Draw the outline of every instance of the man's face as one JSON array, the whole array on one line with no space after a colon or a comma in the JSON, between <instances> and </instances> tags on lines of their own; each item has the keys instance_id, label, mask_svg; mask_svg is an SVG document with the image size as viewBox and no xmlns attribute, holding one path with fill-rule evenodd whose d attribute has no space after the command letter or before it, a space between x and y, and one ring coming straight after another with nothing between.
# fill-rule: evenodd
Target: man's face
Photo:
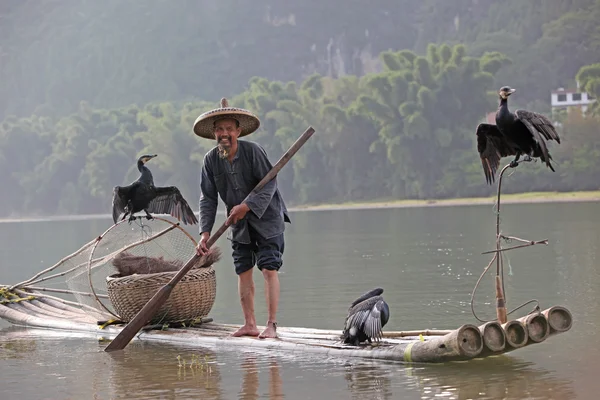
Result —
<instances>
[{"instance_id":1,"label":"man's face","mask_svg":"<svg viewBox=\"0 0 600 400\"><path fill-rule=\"evenodd\" d=\"M219 154L224 158L228 155L231 149L232 145L236 143L238 137L241 132L241 128L237 127L237 121L230 119L224 119L216 122L214 132L217 142L219 150Z\"/></svg>"}]
</instances>

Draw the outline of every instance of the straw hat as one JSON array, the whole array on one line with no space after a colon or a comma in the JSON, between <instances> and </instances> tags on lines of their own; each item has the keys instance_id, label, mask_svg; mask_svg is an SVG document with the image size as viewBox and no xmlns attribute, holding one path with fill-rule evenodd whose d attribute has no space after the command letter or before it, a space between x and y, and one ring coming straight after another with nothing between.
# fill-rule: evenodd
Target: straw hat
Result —
<instances>
[{"instance_id":1,"label":"straw hat","mask_svg":"<svg viewBox=\"0 0 600 400\"><path fill-rule=\"evenodd\" d=\"M195 134L201 137L209 139L215 139L214 134L214 123L218 120L226 118L232 118L238 121L239 125L242 130L239 137L245 136L255 131L259 128L260 124L259 118L249 111L241 108L229 107L228 102L226 98L222 98L220 102L220 107L204 113L199 116L195 121L193 129Z\"/></svg>"}]
</instances>

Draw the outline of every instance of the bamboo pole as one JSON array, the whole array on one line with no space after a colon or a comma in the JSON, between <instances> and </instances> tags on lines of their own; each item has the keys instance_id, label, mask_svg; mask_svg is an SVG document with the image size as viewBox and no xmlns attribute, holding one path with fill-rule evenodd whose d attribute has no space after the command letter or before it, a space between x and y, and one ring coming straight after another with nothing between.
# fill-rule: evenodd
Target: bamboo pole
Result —
<instances>
[{"instance_id":1,"label":"bamboo pole","mask_svg":"<svg viewBox=\"0 0 600 400\"><path fill-rule=\"evenodd\" d=\"M86 331L91 332L92 324L88 324L76 322L69 320L54 318L42 318L38 316L28 314L10 307L0 306L0 317L16 325L49 329L57 329L69 332Z\"/></svg>"},{"instance_id":2,"label":"bamboo pole","mask_svg":"<svg viewBox=\"0 0 600 400\"><path fill-rule=\"evenodd\" d=\"M268 339L260 340L248 337L231 337L226 330L207 330L205 325L197 328L172 329L166 332L160 330L142 331L136 336L137 340L166 343L172 345L180 344L188 347L213 345L219 347L236 347L275 350L317 354L321 356L357 357L368 359L378 359L409 363L442 363L452 361L463 361L487 356L485 341L481 332L485 324L480 327L466 324L443 336L429 337L423 341L415 339L401 339L400 343L380 343L371 345L355 346L340 344L339 340L310 338L309 333L304 337L282 337L278 339ZM110 325L100 331L93 321L80 323L69 320L31 315L29 311L23 312L22 304L14 303L15 308L0 306L0 316L14 324L63 331L65 336L69 336L76 332L85 332L91 336L114 337L123 329ZM558 315L555 319L564 321L557 326L563 331L572 325L562 316L571 314L558 308L545 310ZM327 330L290 327L289 330L298 332L310 330L316 335L323 336ZM501 354L515 349L507 346L504 350L494 354ZM526 331L520 322L513 320L511 326L521 326ZM488 329L498 323L487 324ZM562 333L555 330L554 334Z\"/></svg>"},{"instance_id":3,"label":"bamboo pole","mask_svg":"<svg viewBox=\"0 0 600 400\"><path fill-rule=\"evenodd\" d=\"M524 324L527 330L528 338L528 343L531 342L540 343L547 339L549 335L550 329L548 321L546 317L541 313L534 313L518 318L517 320Z\"/></svg>"},{"instance_id":4,"label":"bamboo pole","mask_svg":"<svg viewBox=\"0 0 600 400\"><path fill-rule=\"evenodd\" d=\"M64 307L72 307L74 309L89 310L85 314L92 315L105 317L109 314L104 313L100 310L82 303L75 302L67 300L57 297L41 293L37 293L27 292L19 289L15 289L15 293L27 296L32 295L36 297L46 300L50 305L60 308L58 305L62 303Z\"/></svg>"},{"instance_id":5,"label":"bamboo pole","mask_svg":"<svg viewBox=\"0 0 600 400\"><path fill-rule=\"evenodd\" d=\"M83 248L78 253L74 253L68 257L64 258L52 267L40 273L26 281L12 286L11 288L21 287L25 286L29 287L34 284L64 276L78 269L92 265L90 269L94 269L98 267L97 263L103 265L108 261L117 255L125 251L155 239L163 235L176 228L179 224L176 224L166 228L155 235L135 242L104 256L89 260L83 263L81 263L65 271L35 280L36 278L56 268L68 259L73 257L79 254ZM84 246L86 248L90 246L87 246L96 242L100 242L103 236L101 236Z\"/></svg>"},{"instance_id":6,"label":"bamboo pole","mask_svg":"<svg viewBox=\"0 0 600 400\"><path fill-rule=\"evenodd\" d=\"M35 305L30 301L22 301L18 303L12 303L8 306L15 309L20 310L25 313L31 315L41 318L50 318L59 320L64 319L75 322L86 323L90 323L90 317L84 314L79 316L71 315L65 318L65 316L60 314L55 311L47 310L39 307Z\"/></svg>"},{"instance_id":7,"label":"bamboo pole","mask_svg":"<svg viewBox=\"0 0 600 400\"><path fill-rule=\"evenodd\" d=\"M572 316L569 310L562 306L554 306L540 312L539 314L544 316L548 323L548 335L546 339L549 337L566 332L572 327ZM520 348L539 343L534 340L527 338L526 343L522 346L518 347ZM507 346L507 349L503 353L515 350L515 348ZM519 321L520 324L524 326L523 322ZM527 327L524 332L528 332ZM539 315L536 312L534 316Z\"/></svg>"},{"instance_id":8,"label":"bamboo pole","mask_svg":"<svg viewBox=\"0 0 600 400\"><path fill-rule=\"evenodd\" d=\"M544 240L532 241L526 244L505 248L487 251L480 254L484 255L486 254L497 253L507 251L530 246L540 244L548 245L548 241L549 240L545 239Z\"/></svg>"},{"instance_id":9,"label":"bamboo pole","mask_svg":"<svg viewBox=\"0 0 600 400\"><path fill-rule=\"evenodd\" d=\"M47 316L55 318L61 316L57 316L57 314L51 311L40 308L32 305L30 301L26 300L26 301L19 302L19 306L27 310L28 311L23 311L37 316L38 316L42 317Z\"/></svg>"},{"instance_id":10,"label":"bamboo pole","mask_svg":"<svg viewBox=\"0 0 600 400\"><path fill-rule=\"evenodd\" d=\"M506 343L506 335L500 323L496 321L489 321L479 326L479 329L482 334L484 347L478 357L486 357L490 355L502 353L505 349Z\"/></svg>"},{"instance_id":11,"label":"bamboo pole","mask_svg":"<svg viewBox=\"0 0 600 400\"><path fill-rule=\"evenodd\" d=\"M382 336L387 338L419 336L419 335L428 336L443 336L455 331L452 330L423 329L425 330L390 331L383 331ZM293 328L278 326L276 331L281 332L305 334L309 334L317 332L324 335L340 336L343 332L340 330L330 330L294 327ZM202 329L210 329L235 331L235 330L239 329L240 325L219 323L210 323L202 325ZM257 325L257 329L261 330L265 328L265 326Z\"/></svg>"},{"instance_id":12,"label":"bamboo pole","mask_svg":"<svg viewBox=\"0 0 600 400\"><path fill-rule=\"evenodd\" d=\"M564 306L557 305L546 309L541 312L546 318L548 322L550 330L549 331L549 335L556 335L554 334L565 332L571 329L573 322L573 318L571 312Z\"/></svg>"},{"instance_id":13,"label":"bamboo pole","mask_svg":"<svg viewBox=\"0 0 600 400\"><path fill-rule=\"evenodd\" d=\"M481 352L483 348L483 339L480 331L477 326L469 324L465 324L446 335L437 337L424 341L414 341L406 346L398 345L403 347L403 360L407 362L433 362L462 361L472 359L478 356Z\"/></svg>"},{"instance_id":14,"label":"bamboo pole","mask_svg":"<svg viewBox=\"0 0 600 400\"><path fill-rule=\"evenodd\" d=\"M496 313L499 323L503 324L507 322L507 314L503 283L501 273L501 255L497 253L495 254L496 262L496 276L495 280L496 302ZM497 199L496 224L496 250L501 251L500 238L500 221L501 187L503 175L506 170L511 164L507 164L501 171L498 182Z\"/></svg>"},{"instance_id":15,"label":"bamboo pole","mask_svg":"<svg viewBox=\"0 0 600 400\"><path fill-rule=\"evenodd\" d=\"M511 320L501 325L505 333L506 340L506 344L505 351L506 352L523 347L527 344L528 340L528 336L526 327L519 321L515 320Z\"/></svg>"},{"instance_id":16,"label":"bamboo pole","mask_svg":"<svg viewBox=\"0 0 600 400\"><path fill-rule=\"evenodd\" d=\"M53 311L57 314L67 318L74 317L89 316L80 309L76 309L76 312L68 310L57 308L52 306L40 298L36 298L36 299L29 301L33 304L41 308L49 311Z\"/></svg>"},{"instance_id":17,"label":"bamboo pole","mask_svg":"<svg viewBox=\"0 0 600 400\"><path fill-rule=\"evenodd\" d=\"M42 287L28 286L27 285L27 289L39 291L53 292L57 293L70 294L74 294L91 297L97 296L101 298L104 298L109 299L108 295L99 294L97 295L92 293L75 291L64 289L59 289Z\"/></svg>"},{"instance_id":18,"label":"bamboo pole","mask_svg":"<svg viewBox=\"0 0 600 400\"><path fill-rule=\"evenodd\" d=\"M29 279L25 281L21 282L9 287L11 291L18 287L20 287L27 284L41 276L59 267L63 263L69 259L75 257L81 253L100 239L100 237L98 237L83 246L75 252L69 255L64 257L58 262L52 266L38 273Z\"/></svg>"},{"instance_id":19,"label":"bamboo pole","mask_svg":"<svg viewBox=\"0 0 600 400\"><path fill-rule=\"evenodd\" d=\"M500 323L507 323L507 313L506 304L504 296L504 292L501 277L498 273L495 278L496 303L496 310L497 318Z\"/></svg>"}]
</instances>

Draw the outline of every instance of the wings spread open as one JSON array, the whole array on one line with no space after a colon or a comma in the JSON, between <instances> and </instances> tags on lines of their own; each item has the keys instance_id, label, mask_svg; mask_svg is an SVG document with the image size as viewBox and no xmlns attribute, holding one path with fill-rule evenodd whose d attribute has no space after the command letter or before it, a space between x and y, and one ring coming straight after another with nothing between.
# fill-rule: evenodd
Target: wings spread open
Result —
<instances>
[{"instance_id":1,"label":"wings spread open","mask_svg":"<svg viewBox=\"0 0 600 400\"><path fill-rule=\"evenodd\" d=\"M498 129L495 125L482 123L477 126L476 132L477 138L477 149L480 156L483 169L488 184L492 184L495 179L495 175L499 166L501 158L516 154L515 150Z\"/></svg>"},{"instance_id":2,"label":"wings spread open","mask_svg":"<svg viewBox=\"0 0 600 400\"><path fill-rule=\"evenodd\" d=\"M125 187L115 186L113 190L112 209L112 216L114 223L117 223L117 220L120 214L125 212L127 204L126 197L130 186Z\"/></svg>"},{"instance_id":3,"label":"wings spread open","mask_svg":"<svg viewBox=\"0 0 600 400\"><path fill-rule=\"evenodd\" d=\"M198 220L189 205L183 197L178 188L174 186L168 187L156 187L155 189L157 196L152 200L147 208L150 213L165 214L169 214L186 224L197 224Z\"/></svg>"},{"instance_id":4,"label":"wings spread open","mask_svg":"<svg viewBox=\"0 0 600 400\"><path fill-rule=\"evenodd\" d=\"M514 112L518 119L531 133L534 139L538 144L542 154L541 158L553 172L555 170L550 163L550 157L545 140L554 140L560 143L560 138L555 128L550 120L546 117L544 115L529 111L523 110L518 110Z\"/></svg>"},{"instance_id":5,"label":"wings spread open","mask_svg":"<svg viewBox=\"0 0 600 400\"><path fill-rule=\"evenodd\" d=\"M516 110L515 114L518 119L522 121L535 137L537 132L538 136L541 134L546 140L554 140L560 143L560 138L552 122L545 116L541 114L525 110Z\"/></svg>"}]
</instances>

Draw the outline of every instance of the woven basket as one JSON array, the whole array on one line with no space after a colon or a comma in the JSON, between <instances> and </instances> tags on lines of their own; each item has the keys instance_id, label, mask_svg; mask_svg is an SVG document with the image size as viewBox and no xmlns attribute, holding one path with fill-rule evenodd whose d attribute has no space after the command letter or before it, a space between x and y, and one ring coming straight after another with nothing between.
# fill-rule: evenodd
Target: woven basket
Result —
<instances>
[{"instance_id":1,"label":"woven basket","mask_svg":"<svg viewBox=\"0 0 600 400\"><path fill-rule=\"evenodd\" d=\"M161 323L187 321L207 316L211 310L216 296L216 276L214 268L210 266L205 268L195 268L186 273L180 281L176 284L167 300L156 313L150 323ZM121 277L114 275L107 277L107 288L109 298L116 312L122 321L129 322L146 304L155 294L159 290L173 278L177 272L164 272L149 274L137 274Z\"/></svg>"}]
</instances>

